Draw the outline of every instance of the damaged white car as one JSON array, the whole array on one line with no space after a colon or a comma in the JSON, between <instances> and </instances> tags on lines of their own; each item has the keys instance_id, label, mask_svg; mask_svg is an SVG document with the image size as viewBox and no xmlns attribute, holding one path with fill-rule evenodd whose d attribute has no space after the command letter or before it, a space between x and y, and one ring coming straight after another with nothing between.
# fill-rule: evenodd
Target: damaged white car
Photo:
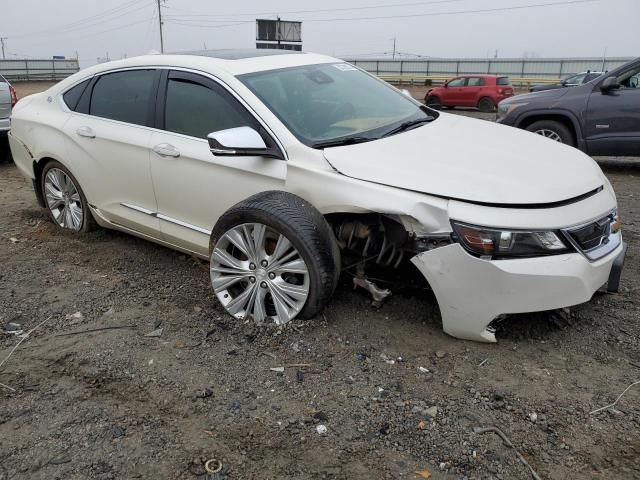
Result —
<instances>
[{"instance_id":1,"label":"damaged white car","mask_svg":"<svg viewBox=\"0 0 640 480\"><path fill-rule=\"evenodd\" d=\"M525 131L433 111L358 68L327 56L279 51L251 50L144 56L87 68L40 94L22 99L14 108L10 143L15 163L33 182L38 200L60 228L83 233L96 224L123 231L208 259L215 296L234 317L281 323L317 315L333 295L344 258L356 258L364 281L369 263L391 269L412 262L433 290L441 312L444 331L458 338L495 342L492 322L505 314L555 309L588 301L603 284L616 290L625 253L612 187L594 161L579 151Z\"/></svg>"}]
</instances>

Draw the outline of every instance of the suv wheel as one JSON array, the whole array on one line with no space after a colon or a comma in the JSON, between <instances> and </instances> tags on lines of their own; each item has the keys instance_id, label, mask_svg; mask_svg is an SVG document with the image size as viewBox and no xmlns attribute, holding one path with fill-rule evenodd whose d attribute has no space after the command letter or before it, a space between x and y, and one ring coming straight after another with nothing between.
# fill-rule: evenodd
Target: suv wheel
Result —
<instances>
[{"instance_id":1,"label":"suv wheel","mask_svg":"<svg viewBox=\"0 0 640 480\"><path fill-rule=\"evenodd\" d=\"M479 100L477 108L478 108L480 112L487 113L489 113L495 111L496 107L496 106L492 99L488 97L484 97Z\"/></svg>"},{"instance_id":2,"label":"suv wheel","mask_svg":"<svg viewBox=\"0 0 640 480\"><path fill-rule=\"evenodd\" d=\"M78 232L88 232L95 226L95 222L89 209L87 200L75 177L63 165L56 161L50 161L44 168L41 179L42 194L50 216L54 223L63 229Z\"/></svg>"},{"instance_id":3,"label":"suv wheel","mask_svg":"<svg viewBox=\"0 0 640 480\"><path fill-rule=\"evenodd\" d=\"M536 133L552 140L572 146L575 145L572 133L566 126L559 122L550 120L542 120L533 123L526 128L526 130Z\"/></svg>"},{"instance_id":4,"label":"suv wheel","mask_svg":"<svg viewBox=\"0 0 640 480\"><path fill-rule=\"evenodd\" d=\"M310 318L319 313L332 295L337 279L336 270L340 269L336 259L333 233L322 215L306 201L290 193L273 191L258 194L234 206L219 219L212 233L210 272L213 289L219 301L229 314L239 319L252 318L257 323L269 322L284 324L296 317Z\"/></svg>"}]
</instances>

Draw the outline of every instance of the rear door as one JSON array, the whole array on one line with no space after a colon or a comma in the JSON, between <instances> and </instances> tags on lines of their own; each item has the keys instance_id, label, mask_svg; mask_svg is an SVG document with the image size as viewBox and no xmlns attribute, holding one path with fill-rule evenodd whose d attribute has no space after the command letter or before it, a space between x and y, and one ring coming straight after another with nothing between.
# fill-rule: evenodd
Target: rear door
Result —
<instances>
[{"instance_id":1,"label":"rear door","mask_svg":"<svg viewBox=\"0 0 640 480\"><path fill-rule=\"evenodd\" d=\"M158 70L145 68L126 70L103 74L93 79L78 99L73 89L65 93L65 102L73 111L64 127L66 135L68 158L71 170L80 182L89 202L109 221L132 230L155 237L159 236L159 222L155 215L157 208L151 179L149 150L159 75Z\"/></svg>"},{"instance_id":2,"label":"rear door","mask_svg":"<svg viewBox=\"0 0 640 480\"><path fill-rule=\"evenodd\" d=\"M11 114L11 96L10 92L9 85L5 79L0 75L0 119L8 119ZM2 124L0 124L0 128L2 128Z\"/></svg>"},{"instance_id":3,"label":"rear door","mask_svg":"<svg viewBox=\"0 0 640 480\"><path fill-rule=\"evenodd\" d=\"M151 169L158 207L158 217L164 241L203 255L208 255L210 234L217 219L233 205L256 193L267 190L283 190L287 165L283 160L255 156L243 157L215 156L210 150L206 135L216 131L244 126L260 130L260 123L226 87L209 77L185 71L165 71L161 80L156 127L151 138Z\"/></svg>"},{"instance_id":4,"label":"rear door","mask_svg":"<svg viewBox=\"0 0 640 480\"><path fill-rule=\"evenodd\" d=\"M602 92L599 88L601 81L597 83L589 98L585 119L585 130L589 155L640 155L640 64L635 64L617 74L617 78L621 88ZM603 80L610 75L604 75Z\"/></svg>"}]
</instances>

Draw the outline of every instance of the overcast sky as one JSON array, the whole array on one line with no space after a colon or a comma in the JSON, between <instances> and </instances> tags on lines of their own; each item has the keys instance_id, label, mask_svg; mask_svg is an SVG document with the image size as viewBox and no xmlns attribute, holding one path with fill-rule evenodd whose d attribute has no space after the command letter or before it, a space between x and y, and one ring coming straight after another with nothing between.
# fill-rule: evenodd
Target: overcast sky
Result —
<instances>
[{"instance_id":1,"label":"overcast sky","mask_svg":"<svg viewBox=\"0 0 640 480\"><path fill-rule=\"evenodd\" d=\"M325 0L321 1L281 0L262 1L256 0L165 0L163 4L165 51L229 48L251 48L255 46L255 18L274 18L278 14L285 20L302 20L303 50L342 56L391 52L394 36L398 52L437 57L493 57L497 51L499 57L537 56L542 57L585 56L602 56L606 48L607 56L640 56L640 0ZM137 55L160 49L156 0L0 0L0 37L6 37L7 58L41 57L49 59L53 55L79 56L82 66L94 64L97 58L109 55L111 59ZM520 6L554 4L563 5L526 8ZM511 10L494 11L503 7Z\"/></svg>"}]
</instances>

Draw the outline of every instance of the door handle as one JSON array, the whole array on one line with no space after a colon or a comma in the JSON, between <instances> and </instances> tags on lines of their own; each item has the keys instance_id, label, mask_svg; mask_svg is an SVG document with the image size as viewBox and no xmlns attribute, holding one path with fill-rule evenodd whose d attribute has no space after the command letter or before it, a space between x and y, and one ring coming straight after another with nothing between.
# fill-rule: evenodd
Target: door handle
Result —
<instances>
[{"instance_id":1,"label":"door handle","mask_svg":"<svg viewBox=\"0 0 640 480\"><path fill-rule=\"evenodd\" d=\"M96 135L92 128L91 128L87 126L79 127L76 131L77 135L88 138L94 138L97 136Z\"/></svg>"},{"instance_id":2,"label":"door handle","mask_svg":"<svg viewBox=\"0 0 640 480\"><path fill-rule=\"evenodd\" d=\"M153 147L153 151L158 155L162 157L172 157L176 158L180 156L180 152L172 145L167 143L163 143L157 145Z\"/></svg>"}]
</instances>

